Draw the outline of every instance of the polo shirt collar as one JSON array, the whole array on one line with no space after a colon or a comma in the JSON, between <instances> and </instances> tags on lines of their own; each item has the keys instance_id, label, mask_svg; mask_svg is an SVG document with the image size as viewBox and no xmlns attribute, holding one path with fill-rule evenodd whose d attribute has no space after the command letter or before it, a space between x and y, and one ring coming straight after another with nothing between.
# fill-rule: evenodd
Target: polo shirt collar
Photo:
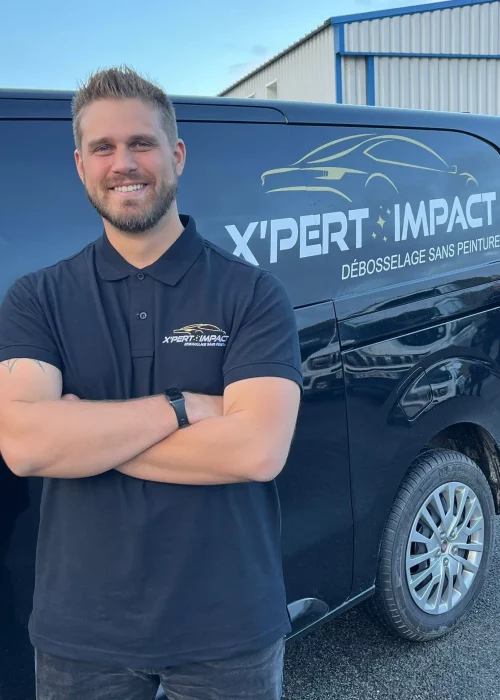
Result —
<instances>
[{"instance_id":1,"label":"polo shirt collar","mask_svg":"<svg viewBox=\"0 0 500 700\"><path fill-rule=\"evenodd\" d=\"M147 267L140 269L127 262L113 246L105 233L97 241L95 247L95 256L96 266L101 278L107 281L119 280L140 272L148 274L157 280L172 286L176 285L184 276L200 254L204 246L203 237L197 232L194 219L190 216L180 215L181 222L185 229L170 248L157 260Z\"/></svg>"}]
</instances>

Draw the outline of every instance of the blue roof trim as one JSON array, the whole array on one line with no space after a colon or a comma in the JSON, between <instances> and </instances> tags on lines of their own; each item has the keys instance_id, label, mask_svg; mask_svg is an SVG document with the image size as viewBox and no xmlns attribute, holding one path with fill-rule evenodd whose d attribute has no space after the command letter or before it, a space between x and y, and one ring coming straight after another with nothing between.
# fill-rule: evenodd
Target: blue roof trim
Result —
<instances>
[{"instance_id":1,"label":"blue roof trim","mask_svg":"<svg viewBox=\"0 0 500 700\"><path fill-rule=\"evenodd\" d=\"M500 54L476 54L432 53L408 52L404 53L400 52L375 52L353 51L345 51L341 53L345 56L362 57L377 57L412 58L435 58L458 59L475 59L500 60Z\"/></svg>"},{"instance_id":2,"label":"blue roof trim","mask_svg":"<svg viewBox=\"0 0 500 700\"><path fill-rule=\"evenodd\" d=\"M446 0L442 2L435 2L404 7L341 16L333 17L330 19L332 25L361 21L421 13L438 10L450 9L483 4L489 4L497 0Z\"/></svg>"}]
</instances>

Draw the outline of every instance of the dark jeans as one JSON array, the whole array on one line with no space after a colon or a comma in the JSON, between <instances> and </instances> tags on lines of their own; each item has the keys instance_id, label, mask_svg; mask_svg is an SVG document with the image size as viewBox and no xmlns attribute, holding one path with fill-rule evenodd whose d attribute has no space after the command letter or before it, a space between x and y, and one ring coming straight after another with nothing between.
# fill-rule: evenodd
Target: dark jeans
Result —
<instances>
[{"instance_id":1,"label":"dark jeans","mask_svg":"<svg viewBox=\"0 0 500 700\"><path fill-rule=\"evenodd\" d=\"M161 683L169 700L279 700L282 696L284 640L280 641L258 652L222 660L187 664L182 666L135 670L116 666L78 661L58 657L35 650L37 700L154 700Z\"/></svg>"}]
</instances>

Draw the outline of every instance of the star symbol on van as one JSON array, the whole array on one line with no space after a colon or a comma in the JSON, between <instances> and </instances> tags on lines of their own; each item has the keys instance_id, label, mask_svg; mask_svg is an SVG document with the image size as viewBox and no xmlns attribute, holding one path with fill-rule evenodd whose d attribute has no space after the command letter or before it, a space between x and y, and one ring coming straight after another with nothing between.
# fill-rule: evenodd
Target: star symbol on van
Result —
<instances>
[{"instance_id":1,"label":"star symbol on van","mask_svg":"<svg viewBox=\"0 0 500 700\"><path fill-rule=\"evenodd\" d=\"M377 223L382 229L384 225L385 223L385 221L380 215Z\"/></svg>"},{"instance_id":2,"label":"star symbol on van","mask_svg":"<svg viewBox=\"0 0 500 700\"><path fill-rule=\"evenodd\" d=\"M391 215L391 210L389 209L387 209L386 212L388 215Z\"/></svg>"},{"instance_id":3,"label":"star symbol on van","mask_svg":"<svg viewBox=\"0 0 500 700\"><path fill-rule=\"evenodd\" d=\"M374 232L373 231L372 236L374 239L377 237L377 234Z\"/></svg>"}]
</instances>

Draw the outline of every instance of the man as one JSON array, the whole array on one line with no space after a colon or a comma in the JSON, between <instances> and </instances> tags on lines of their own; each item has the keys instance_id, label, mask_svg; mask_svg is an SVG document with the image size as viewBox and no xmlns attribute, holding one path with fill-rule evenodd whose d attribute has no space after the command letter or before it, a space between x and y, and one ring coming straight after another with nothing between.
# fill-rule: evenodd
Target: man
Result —
<instances>
[{"instance_id":1,"label":"man","mask_svg":"<svg viewBox=\"0 0 500 700\"><path fill-rule=\"evenodd\" d=\"M279 505L274 480L285 464L295 426L301 390L300 357L293 312L280 281L203 240L190 217L178 215L175 190L186 159L186 145L178 138L174 110L164 92L128 68L111 69L94 74L77 92L73 104L76 168L90 200L103 219L104 235L75 256L20 279L10 289L0 310L0 449L9 468L17 475L44 477L33 611L28 629L35 649L37 700L152 700L161 682L170 700L236 699L271 700L281 697L284 638L289 628L281 563ZM204 345L196 339L208 332L216 341Z\"/></svg>"}]
</instances>

